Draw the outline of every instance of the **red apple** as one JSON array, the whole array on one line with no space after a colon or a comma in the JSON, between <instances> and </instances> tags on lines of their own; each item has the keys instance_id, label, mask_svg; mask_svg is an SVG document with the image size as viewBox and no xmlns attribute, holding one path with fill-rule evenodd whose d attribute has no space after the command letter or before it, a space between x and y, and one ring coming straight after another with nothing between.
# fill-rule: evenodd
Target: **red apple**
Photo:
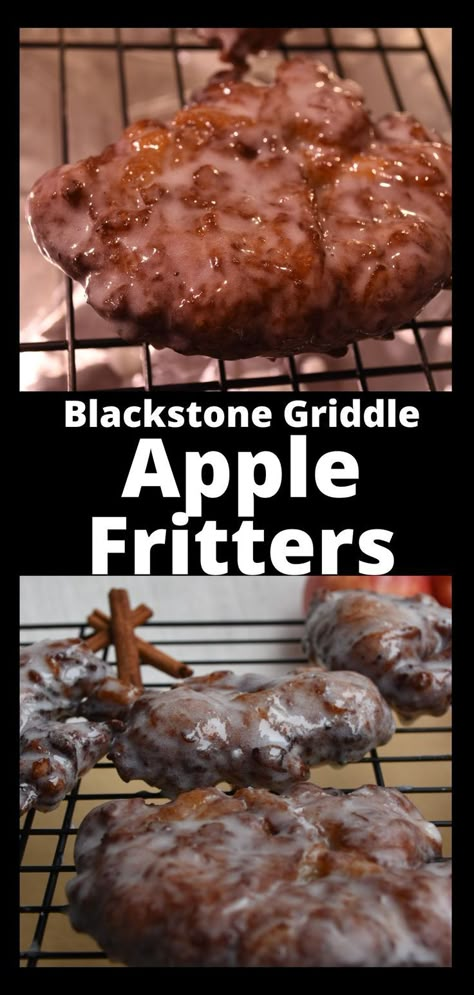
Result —
<instances>
[{"instance_id":1,"label":"red apple","mask_svg":"<svg viewBox=\"0 0 474 995\"><path fill-rule=\"evenodd\" d=\"M419 593L433 594L432 580L445 580L449 578L434 578L419 575L413 576L390 575L372 576L310 576L306 583L304 593L304 612L306 613L314 593L319 587L328 588L332 590L351 590L364 589L374 591L378 593L393 594L402 597L409 597Z\"/></svg>"},{"instance_id":2,"label":"red apple","mask_svg":"<svg viewBox=\"0 0 474 995\"><path fill-rule=\"evenodd\" d=\"M434 597L444 606L451 608L452 604L452 576L434 576L431 578L432 584L432 592Z\"/></svg>"}]
</instances>

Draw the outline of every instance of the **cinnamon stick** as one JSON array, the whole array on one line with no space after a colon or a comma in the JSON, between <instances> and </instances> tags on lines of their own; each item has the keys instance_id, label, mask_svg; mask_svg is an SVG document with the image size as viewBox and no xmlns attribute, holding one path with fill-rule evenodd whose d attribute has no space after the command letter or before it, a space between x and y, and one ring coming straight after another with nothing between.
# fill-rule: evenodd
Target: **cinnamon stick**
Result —
<instances>
[{"instance_id":1,"label":"cinnamon stick","mask_svg":"<svg viewBox=\"0 0 474 995\"><path fill-rule=\"evenodd\" d=\"M135 636L140 658L146 663L157 669L162 671L173 677L180 679L192 675L194 671L186 664L177 660L151 644ZM96 628L104 629L110 625L110 618L103 612L96 609L88 618L88 623Z\"/></svg>"},{"instance_id":2,"label":"cinnamon stick","mask_svg":"<svg viewBox=\"0 0 474 995\"><path fill-rule=\"evenodd\" d=\"M97 629L93 636L89 636L89 639L93 639L100 634L101 644L101 649L113 642L110 626L110 615L107 615L98 608L94 608L94 611L87 616L87 623L93 629ZM134 608L132 612L132 621L134 630L137 625L143 625L153 614L152 610L146 605L138 605L138 608Z\"/></svg>"},{"instance_id":3,"label":"cinnamon stick","mask_svg":"<svg viewBox=\"0 0 474 995\"><path fill-rule=\"evenodd\" d=\"M87 646L92 652L96 652L108 646L111 640L107 630L102 630L94 633L83 641L85 646Z\"/></svg>"},{"instance_id":4,"label":"cinnamon stick","mask_svg":"<svg viewBox=\"0 0 474 995\"><path fill-rule=\"evenodd\" d=\"M87 618L88 625L97 630L99 630L85 640L86 645L95 651L102 649L109 645L112 641L112 633L110 627L110 617L96 608ZM141 604L131 612L132 622L134 628L142 624L152 617L153 613L148 606Z\"/></svg>"},{"instance_id":5,"label":"cinnamon stick","mask_svg":"<svg viewBox=\"0 0 474 995\"><path fill-rule=\"evenodd\" d=\"M125 682L141 689L143 685L141 679L138 648L133 626L132 617L128 593L125 589L111 589L109 593L109 599L111 614L111 629L116 650L117 668L120 679Z\"/></svg>"},{"instance_id":6,"label":"cinnamon stick","mask_svg":"<svg viewBox=\"0 0 474 995\"><path fill-rule=\"evenodd\" d=\"M193 670L188 665L170 656L151 644L137 637L136 640L141 659L146 663L176 678L183 678L193 675Z\"/></svg>"}]
</instances>

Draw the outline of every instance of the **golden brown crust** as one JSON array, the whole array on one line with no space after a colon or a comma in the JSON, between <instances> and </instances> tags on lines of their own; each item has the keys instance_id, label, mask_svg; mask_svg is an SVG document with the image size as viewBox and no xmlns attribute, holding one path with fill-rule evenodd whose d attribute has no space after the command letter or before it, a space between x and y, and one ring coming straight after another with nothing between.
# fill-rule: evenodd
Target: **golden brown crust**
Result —
<instances>
[{"instance_id":1,"label":"golden brown crust","mask_svg":"<svg viewBox=\"0 0 474 995\"><path fill-rule=\"evenodd\" d=\"M27 204L31 230L42 252L85 286L89 303L128 340L169 347L186 354L202 354L229 359L316 351L341 353L349 343L368 336L383 336L409 319L444 285L451 272L450 149L408 115L392 115L373 126L356 83L341 79L311 60L296 58L280 66L274 84L264 87L230 80L212 81L195 104L178 113L168 125L147 121L136 123L100 155L50 171L35 184Z\"/></svg>"},{"instance_id":2,"label":"golden brown crust","mask_svg":"<svg viewBox=\"0 0 474 995\"><path fill-rule=\"evenodd\" d=\"M148 805L138 798L109 803L91 812L80 828L75 851L77 876L68 886L71 920L76 929L90 933L111 957L134 967L167 966L284 967L347 966L448 966L450 958L450 893L449 866L423 863L439 854L439 835L397 791L369 786L347 795L305 784L278 798L264 790L246 789L229 798L217 789L195 790L164 806Z\"/></svg>"}]
</instances>

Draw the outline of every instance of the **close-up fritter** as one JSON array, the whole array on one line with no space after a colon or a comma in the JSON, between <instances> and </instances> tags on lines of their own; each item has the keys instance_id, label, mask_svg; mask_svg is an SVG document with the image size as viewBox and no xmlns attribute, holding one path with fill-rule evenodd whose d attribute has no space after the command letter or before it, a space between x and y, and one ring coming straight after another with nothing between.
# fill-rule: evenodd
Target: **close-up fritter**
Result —
<instances>
[{"instance_id":1,"label":"close-up fritter","mask_svg":"<svg viewBox=\"0 0 474 995\"><path fill-rule=\"evenodd\" d=\"M77 780L105 755L112 742L111 720L124 715L138 693L111 675L110 667L77 640L50 641L44 641L22 649L20 657L20 814L33 807L43 811L54 809L74 786Z\"/></svg>"},{"instance_id":2,"label":"close-up fritter","mask_svg":"<svg viewBox=\"0 0 474 995\"><path fill-rule=\"evenodd\" d=\"M85 287L89 304L127 340L226 359L308 352L342 354L350 343L369 337L384 337L411 319L451 276L451 149L409 114L391 114L374 123L369 116L360 85L331 73L324 65L299 56L279 66L274 83L260 86L237 80L212 80L192 103L167 124L149 120L136 122L100 154L49 171L35 183L28 200L28 218L34 239L44 255Z\"/></svg>"},{"instance_id":3,"label":"close-up fritter","mask_svg":"<svg viewBox=\"0 0 474 995\"><path fill-rule=\"evenodd\" d=\"M91 934L111 958L135 967L177 966L234 967L367 967L450 966L450 864L424 863L440 854L439 834L398 791L370 786L345 796L307 784L278 797L260 789L246 788L230 798L217 789L194 790L163 806L151 805L138 798L109 802L90 813L80 827L75 850L77 874L67 888L73 927Z\"/></svg>"},{"instance_id":4,"label":"close-up fritter","mask_svg":"<svg viewBox=\"0 0 474 995\"><path fill-rule=\"evenodd\" d=\"M373 683L358 673L334 673L308 669L304 672L270 679L254 674L235 675L230 672L217 672L201 678L189 678L169 691L146 691L131 708L122 732L117 732L110 755L124 781L139 778L160 789L167 797L174 797L178 792L226 781L236 786L256 785L280 791L309 776L309 765L327 762L339 764L360 760L368 750L389 740L395 728L390 711Z\"/></svg>"},{"instance_id":5,"label":"close-up fritter","mask_svg":"<svg viewBox=\"0 0 474 995\"><path fill-rule=\"evenodd\" d=\"M359 590L352 591L319 589L315 591L307 616L304 646L310 660L329 669L357 671L374 681L387 702L403 716L409 718L424 714L438 716L444 714L451 704L452 664L451 610L442 606L431 596L422 594L406 598Z\"/></svg>"}]
</instances>

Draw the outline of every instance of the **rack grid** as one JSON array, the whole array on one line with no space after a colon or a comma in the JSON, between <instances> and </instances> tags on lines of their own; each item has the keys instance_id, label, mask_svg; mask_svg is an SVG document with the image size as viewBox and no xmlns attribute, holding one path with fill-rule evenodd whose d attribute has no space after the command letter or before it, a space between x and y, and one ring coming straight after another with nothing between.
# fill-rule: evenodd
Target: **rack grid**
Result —
<instances>
[{"instance_id":1,"label":"rack grid","mask_svg":"<svg viewBox=\"0 0 474 995\"><path fill-rule=\"evenodd\" d=\"M114 966L91 938L74 932L69 923L64 885L74 873L73 847L78 826L88 811L106 800L134 796L157 799L159 795L142 782L123 783L110 762L102 761L81 780L56 810L47 814L29 812L23 820L20 832L22 949L20 953L20 967ZM397 725L396 733L389 743L366 756L359 762L336 768L326 765L313 769L311 779L323 786L334 786L348 791L367 782L395 787L410 796L422 813L439 827L443 837L444 856L451 854L450 714L438 719L423 716L411 725ZM143 628L145 638L193 666L196 674L219 668L256 670L275 675L304 662L301 646L302 620L240 620L225 621L150 621ZM26 645L39 638L58 639L67 636L85 637L90 631L79 623L59 624L38 623L22 626L21 645ZM167 687L166 677L149 670L160 687Z\"/></svg>"}]
</instances>

